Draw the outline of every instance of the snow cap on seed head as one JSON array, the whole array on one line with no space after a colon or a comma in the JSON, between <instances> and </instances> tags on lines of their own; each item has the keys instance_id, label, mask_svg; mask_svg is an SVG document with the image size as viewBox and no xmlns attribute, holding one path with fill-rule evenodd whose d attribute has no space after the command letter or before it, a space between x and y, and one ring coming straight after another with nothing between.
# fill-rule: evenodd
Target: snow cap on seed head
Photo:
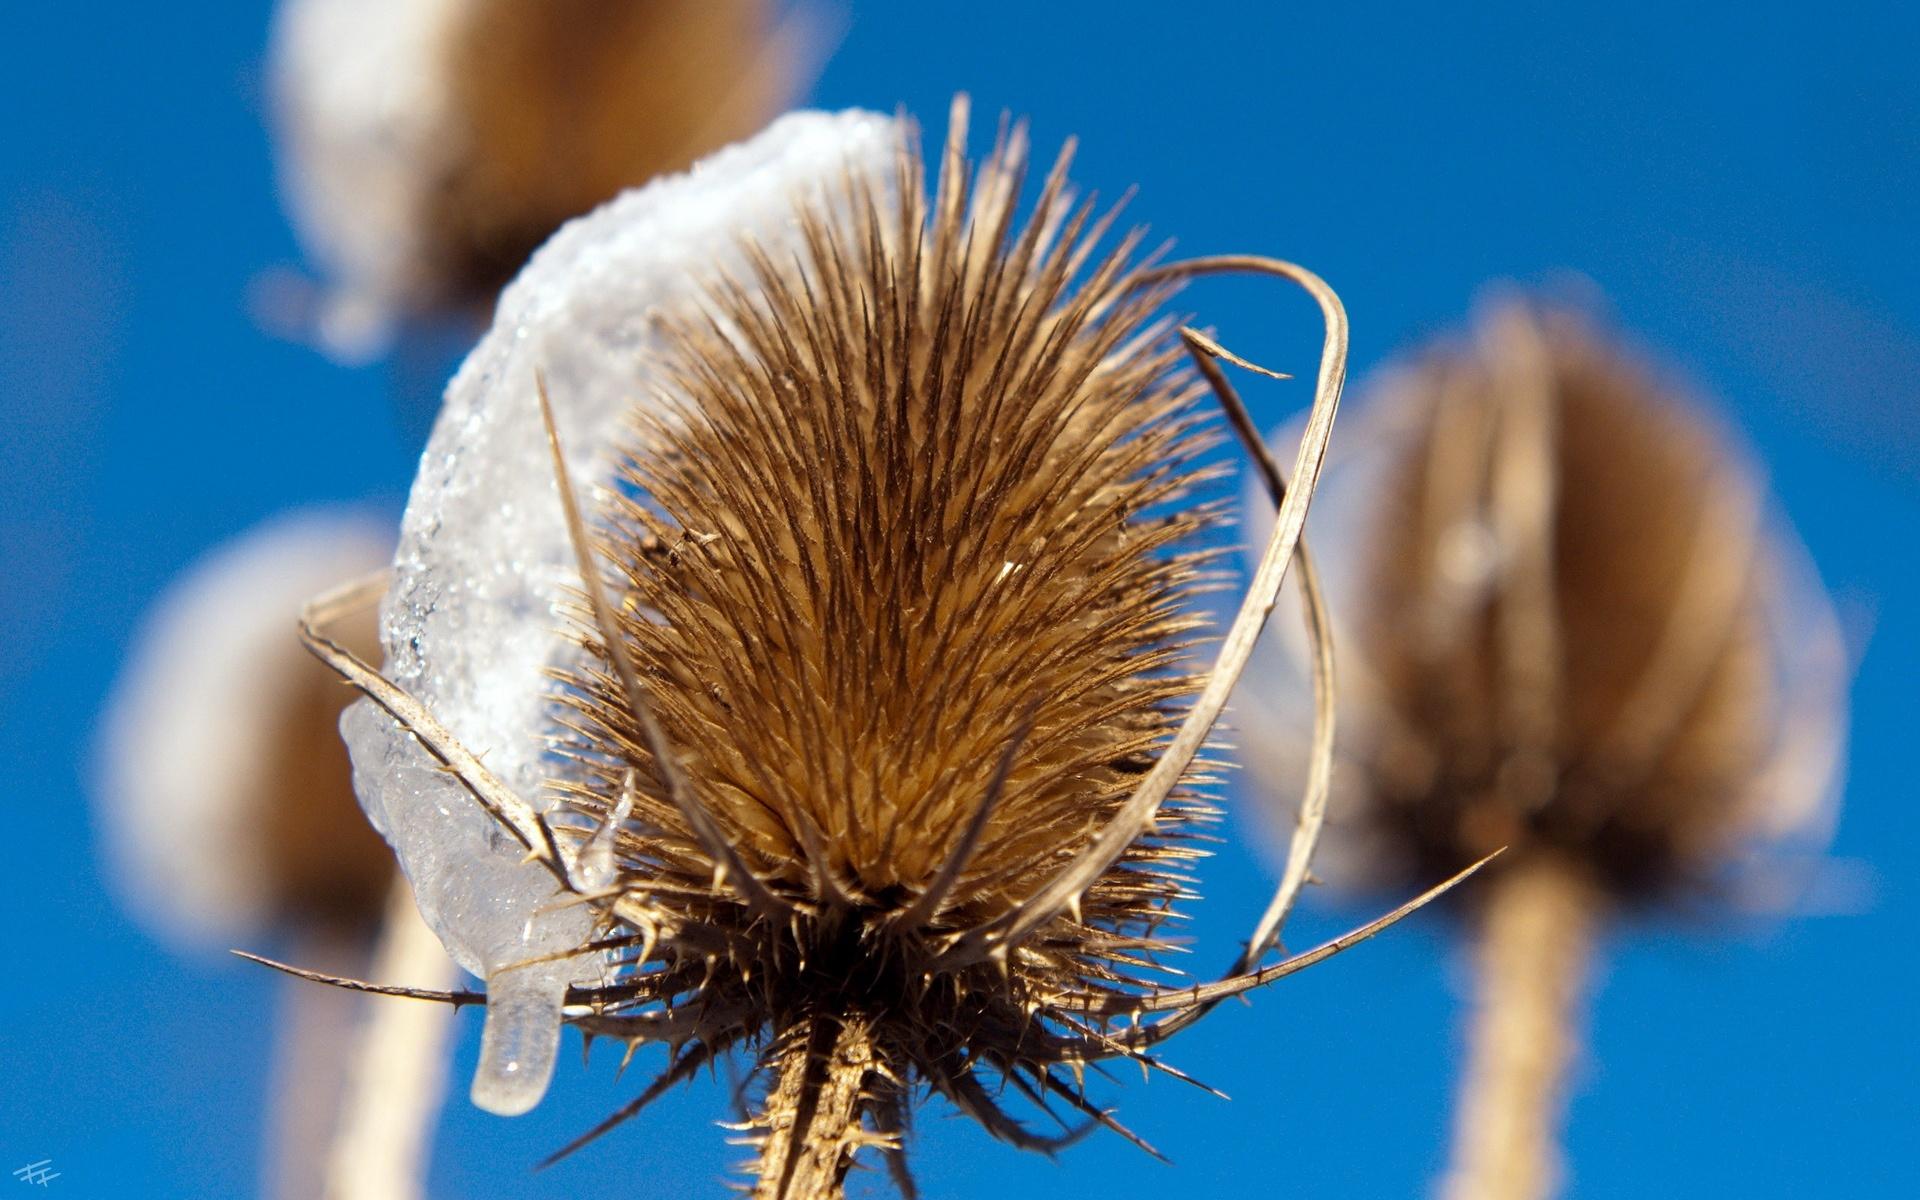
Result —
<instances>
[{"instance_id":1,"label":"snow cap on seed head","mask_svg":"<svg viewBox=\"0 0 1920 1200\"><path fill-rule=\"evenodd\" d=\"M550 728L551 671L583 669L586 651L565 633L560 608L578 581L536 403L536 371L544 376L572 475L583 491L608 484L625 415L661 382L653 374L662 346L658 317L696 312L724 271L743 275L745 238L777 260L793 254L801 234L792 219L796 195L832 195L848 177L865 177L876 195L888 192L903 130L893 118L851 111L791 114L748 141L713 154L684 175L658 179L563 227L503 294L495 322L452 381L410 497L383 617L387 677L423 703L516 794L538 804L550 769L539 731ZM363 700L344 719L362 805L398 853L424 916L459 964L489 981L489 1028L506 1013L526 1023L516 1037L557 1039L560 1001L569 982L597 982L601 969L590 956L509 970L531 957L570 951L586 940L593 918L586 906L558 907L555 879L502 834L484 810L383 712ZM552 1060L550 1044L523 1064L519 1091L486 1106L513 1112L537 1101Z\"/></svg>"}]
</instances>

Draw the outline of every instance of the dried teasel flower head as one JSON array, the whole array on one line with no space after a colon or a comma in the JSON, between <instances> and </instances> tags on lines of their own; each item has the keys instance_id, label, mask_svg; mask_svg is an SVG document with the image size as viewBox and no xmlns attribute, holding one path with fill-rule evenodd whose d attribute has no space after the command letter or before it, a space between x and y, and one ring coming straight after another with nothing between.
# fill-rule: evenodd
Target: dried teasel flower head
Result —
<instances>
[{"instance_id":1,"label":"dried teasel flower head","mask_svg":"<svg viewBox=\"0 0 1920 1200\"><path fill-rule=\"evenodd\" d=\"M1792 534L1768 517L1756 469L1685 395L1571 311L1514 301L1489 307L1468 338L1444 342L1385 375L1363 403L1353 455L1332 465L1315 513L1319 543L1339 549L1326 585L1342 624L1344 808L1353 827L1339 857L1346 872L1377 886L1510 846L1497 873L1538 852L1577 862L1612 900L1627 905L1710 898L1758 854L1794 856L1825 844L1845 705L1837 624ZM1276 721L1286 700L1284 665L1273 659L1242 691ZM1280 788L1298 769L1283 749L1252 759L1257 775Z\"/></svg>"},{"instance_id":2,"label":"dried teasel flower head","mask_svg":"<svg viewBox=\"0 0 1920 1200\"><path fill-rule=\"evenodd\" d=\"M1490 309L1466 339L1436 346L1383 380L1360 415L1353 459L1331 465L1316 513L1317 544L1335 549L1326 591L1341 616L1343 809L1352 823L1333 873L1376 887L1506 846L1506 856L1461 900L1474 950L1474 1009L1445 1195L1452 1200L1539 1200L1555 1193L1563 1174L1556 1142L1588 960L1601 922L1623 908L1710 902L1732 883L1763 899L1827 837L1843 716L1844 666L1834 617L1789 533L1767 522L1755 473L1718 430L1640 363L1570 313L1513 301ZM1286 670L1276 655L1242 694L1256 775L1279 788L1301 770L1286 749Z\"/></svg>"},{"instance_id":3,"label":"dried teasel flower head","mask_svg":"<svg viewBox=\"0 0 1920 1200\"><path fill-rule=\"evenodd\" d=\"M476 1102L506 1113L539 1100L563 1019L594 1035L674 1047L662 1077L590 1138L730 1050L746 1052L760 1085L751 1124L760 1196L837 1196L857 1155L876 1150L908 1190L902 1142L912 1095L934 1090L1009 1142L1047 1149L1000 1105L998 1081L1119 1128L1082 1090L1081 1067L1108 1056L1137 1057L1220 999L1317 961L1353 939L1253 971L1280 918L1220 983L1168 989L1156 960L1194 858L1212 767L1197 758L1291 560L1343 378L1344 319L1326 286L1292 265L1251 258L1144 267L1133 234L1103 249L1107 219L1069 197L1062 155L1024 228L1014 220L1027 156L1024 132L1008 128L977 172L964 161L965 107L959 105L931 198L909 126L865 113L801 114L566 227L505 293L498 323L454 381L411 500L386 611L387 673L379 675L326 640L326 616L356 602L352 588L316 603L307 626L313 647L369 694L345 721L363 802L397 847L428 918L460 960L489 984ZM1302 283L1330 322L1313 424L1266 560L1204 681L1186 656L1198 626L1186 603L1210 575L1192 540L1217 514L1197 498L1207 413L1159 309L1178 279L1220 270L1258 270ZM1304 875L1304 851L1273 906L1283 916Z\"/></svg>"},{"instance_id":4,"label":"dried teasel flower head","mask_svg":"<svg viewBox=\"0 0 1920 1200\"><path fill-rule=\"evenodd\" d=\"M211 553L163 593L137 637L105 712L99 741L98 824L132 912L185 945L226 945L235 937L291 926L355 937L368 936L382 911L395 860L355 803L346 755L336 733L338 716L353 694L299 646L294 619L315 588L386 561L393 543L390 523L357 511L314 510L275 519ZM345 640L369 647L377 642L371 620L343 630Z\"/></svg>"},{"instance_id":5,"label":"dried teasel flower head","mask_svg":"<svg viewBox=\"0 0 1920 1200\"><path fill-rule=\"evenodd\" d=\"M767 0L284 0L275 27L273 65L284 190L305 242L339 291L320 333L345 353L376 343L392 318L446 310L484 311L533 250L564 222L658 173L682 169L700 155L755 127L784 104L797 72L796 24L776 31Z\"/></svg>"}]
</instances>

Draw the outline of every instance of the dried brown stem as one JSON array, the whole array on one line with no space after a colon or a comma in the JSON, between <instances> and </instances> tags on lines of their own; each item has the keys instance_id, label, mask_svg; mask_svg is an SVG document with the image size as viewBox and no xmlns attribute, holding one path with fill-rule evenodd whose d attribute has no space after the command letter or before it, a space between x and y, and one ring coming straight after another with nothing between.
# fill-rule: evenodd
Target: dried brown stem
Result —
<instances>
[{"instance_id":1,"label":"dried brown stem","mask_svg":"<svg viewBox=\"0 0 1920 1200\"><path fill-rule=\"evenodd\" d=\"M1563 1174L1560 1138L1569 1069L1579 1049L1580 1006L1598 913L1599 892L1578 868L1557 859L1540 857L1514 866L1490 879L1483 902L1475 967L1475 1009L1469 1034L1469 1062L1457 1106L1452 1161L1442 1192L1446 1200L1540 1200L1558 1193Z\"/></svg>"},{"instance_id":2,"label":"dried brown stem","mask_svg":"<svg viewBox=\"0 0 1920 1200\"><path fill-rule=\"evenodd\" d=\"M859 1017L816 1016L793 1033L790 1046L774 1065L774 1082L758 1123L763 1127L754 1200L837 1200L844 1195L844 1181L858 1150L877 1141L864 1127L867 1082L876 1060L871 1027Z\"/></svg>"}]
</instances>

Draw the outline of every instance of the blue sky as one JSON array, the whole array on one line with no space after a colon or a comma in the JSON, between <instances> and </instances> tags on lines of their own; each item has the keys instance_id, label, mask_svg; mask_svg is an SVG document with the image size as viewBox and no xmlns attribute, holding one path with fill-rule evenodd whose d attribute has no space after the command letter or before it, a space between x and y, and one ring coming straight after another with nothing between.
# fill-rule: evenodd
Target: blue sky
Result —
<instances>
[{"instance_id":1,"label":"blue sky","mask_svg":"<svg viewBox=\"0 0 1920 1200\"><path fill-rule=\"evenodd\" d=\"M1911 688L1920 660L1920 592L1912 555L1920 496L1920 15L1895 4L1473 6L969 2L855 6L812 99L823 106L905 107L937 129L952 91L1031 116L1039 145L1080 136L1079 181L1108 195L1139 185L1132 212L1189 253L1256 250L1309 263L1339 287L1353 317L1357 373L1418 337L1455 325L1484 281L1587 279L1610 299L1615 319L1713 395L1754 443L1862 647L1846 802L1835 847L1850 911L1785 920L1620 929L1607 946L1570 1125L1575 1195L1912 1196L1920 1187L1908 1142L1920 1116L1920 1043L1912 1013L1920 828L1910 817ZM265 6L108 3L14 5L0 86L0 695L0 760L10 845L0 1016L0 1169L54 1158L65 1196L234 1197L250 1190L276 980L235 961L170 957L114 904L96 867L85 758L94 712L144 604L194 554L292 503L370 498L398 505L425 429L393 396L429 390L439 364L342 368L257 330L243 304L250 280L298 254L276 202L260 108ZM1106 1095L1178 1164L1163 1168L1111 1138L1090 1138L1052 1164L1002 1147L936 1106L918 1128L915 1155L928 1196L1033 1195L1070 1186L1097 1195L1420 1195L1438 1171L1460 1020L1461 960L1439 920L1422 920L1222 1012L1175 1044L1174 1061L1235 1097L1226 1103L1165 1080L1115 1084ZM607 1055L583 1070L574 1055L542 1109L509 1122L451 1102L432 1176L435 1197L709 1194L738 1151L723 1145L721 1082L684 1091L598 1147L542 1175L529 1166L632 1093ZM1310 379L1317 332L1309 305L1254 286L1214 285L1188 299L1235 346ZM1210 866L1196 934L1223 961L1263 890L1273 856L1254 845L1260 822L1235 813L1237 842ZM1289 939L1314 940L1364 915L1321 899ZM1305 382L1257 391L1268 424L1305 402ZM458 1073L472 1068L478 1023L466 1013Z\"/></svg>"}]
</instances>

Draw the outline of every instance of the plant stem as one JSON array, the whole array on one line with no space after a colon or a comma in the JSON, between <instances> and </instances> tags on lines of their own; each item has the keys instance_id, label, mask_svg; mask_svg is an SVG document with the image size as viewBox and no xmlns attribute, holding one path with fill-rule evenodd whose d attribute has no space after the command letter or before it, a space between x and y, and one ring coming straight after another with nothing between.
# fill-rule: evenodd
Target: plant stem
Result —
<instances>
[{"instance_id":1,"label":"plant stem","mask_svg":"<svg viewBox=\"0 0 1920 1200\"><path fill-rule=\"evenodd\" d=\"M348 992L295 979L282 979L267 1093L268 1122L267 1143L262 1162L261 1194L274 1200L318 1200L328 1148L345 1085L345 1049L350 1042L360 998ZM298 933L288 945L289 956L314 970L358 976L367 966L365 943L330 931L314 929Z\"/></svg>"},{"instance_id":2,"label":"plant stem","mask_svg":"<svg viewBox=\"0 0 1920 1200\"><path fill-rule=\"evenodd\" d=\"M378 996L360 998L364 1013L327 1165L326 1200L415 1200L423 1194L432 1130L444 1097L452 1007L435 1003ZM373 981L434 988L451 987L459 973L420 916L405 879L395 877L371 974Z\"/></svg>"},{"instance_id":3,"label":"plant stem","mask_svg":"<svg viewBox=\"0 0 1920 1200\"><path fill-rule=\"evenodd\" d=\"M778 1065L774 1088L767 1098L761 1123L766 1130L760 1149L754 1200L837 1200L844 1195L844 1181L857 1152L874 1139L863 1127L867 1077L874 1063L870 1028L856 1016L822 1016L807 1021Z\"/></svg>"},{"instance_id":4,"label":"plant stem","mask_svg":"<svg viewBox=\"0 0 1920 1200\"><path fill-rule=\"evenodd\" d=\"M1558 1193L1564 1172L1561 1138L1569 1069L1579 1049L1582 1001L1598 913L1598 893L1578 869L1548 857L1515 864L1489 882L1475 950L1475 1001L1469 1036L1469 1060L1457 1103L1451 1165L1442 1190L1445 1200L1543 1200Z\"/></svg>"}]
</instances>

